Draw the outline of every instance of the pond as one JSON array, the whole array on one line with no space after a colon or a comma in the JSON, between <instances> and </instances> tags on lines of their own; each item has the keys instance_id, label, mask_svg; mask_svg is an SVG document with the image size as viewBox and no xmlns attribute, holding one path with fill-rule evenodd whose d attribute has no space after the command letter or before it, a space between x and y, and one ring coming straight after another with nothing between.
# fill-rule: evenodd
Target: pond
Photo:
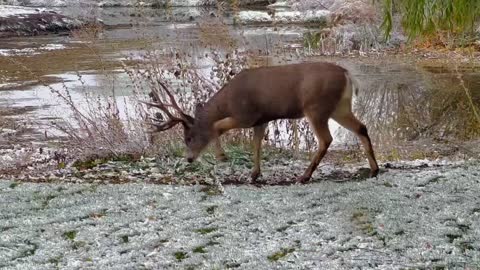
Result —
<instances>
[{"instance_id":1,"label":"pond","mask_svg":"<svg viewBox=\"0 0 480 270\"><path fill-rule=\"evenodd\" d=\"M191 52L193 57L205 54L205 47L216 47L220 50L229 47L258 51L260 61L272 65L277 63L307 61L332 61L347 67L359 80L362 88L355 102L355 111L367 125L375 141L390 146L413 141L464 141L478 138L480 131L479 119L475 116L480 106L480 65L468 63L457 66L446 60L419 60L412 57L337 57L303 56L303 34L312 31L312 27L300 25L261 25L237 26L229 12L221 13L222 18L228 24L219 24L216 11L208 8L178 8L164 9L106 8L97 10L97 15L108 27L103 31L93 28L83 31L77 31L70 35L55 35L35 37L23 37L2 39L0 47L0 113L18 123L25 123L33 127L15 137L16 142L28 143L45 141L45 137L60 135L51 129L50 121L70 114L69 108L51 93L51 89L61 89L65 87L71 90L72 99L81 103L85 91L99 93L108 89L108 85L115 84L117 99L121 100L132 95L131 84L127 75L123 72L124 66L134 62L142 57L142 53L153 50L158 51L168 62L168 53L173 48ZM333 123L331 123L336 135L334 141L336 146L343 146L352 141L350 135ZM67 9L60 9L62 13L76 15L82 11ZM3 124L0 129L8 130L10 126Z\"/></svg>"}]
</instances>

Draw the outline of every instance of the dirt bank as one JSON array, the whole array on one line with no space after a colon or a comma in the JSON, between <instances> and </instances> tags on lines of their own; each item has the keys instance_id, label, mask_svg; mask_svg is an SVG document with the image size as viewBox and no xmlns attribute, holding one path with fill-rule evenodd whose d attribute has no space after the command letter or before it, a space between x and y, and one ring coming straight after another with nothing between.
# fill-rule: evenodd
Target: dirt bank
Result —
<instances>
[{"instance_id":1,"label":"dirt bank","mask_svg":"<svg viewBox=\"0 0 480 270\"><path fill-rule=\"evenodd\" d=\"M78 27L82 24L80 21L57 13L53 11L33 8L23 8L11 6L0 5L0 37L23 36L32 36L50 33L59 33L69 31Z\"/></svg>"}]
</instances>

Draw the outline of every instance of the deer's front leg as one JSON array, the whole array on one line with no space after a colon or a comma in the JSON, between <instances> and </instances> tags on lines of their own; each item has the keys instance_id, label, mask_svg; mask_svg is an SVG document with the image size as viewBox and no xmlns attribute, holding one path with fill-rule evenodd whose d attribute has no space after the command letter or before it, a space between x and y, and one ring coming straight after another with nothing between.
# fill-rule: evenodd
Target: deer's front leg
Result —
<instances>
[{"instance_id":1,"label":"deer's front leg","mask_svg":"<svg viewBox=\"0 0 480 270\"><path fill-rule=\"evenodd\" d=\"M267 124L256 126L254 128L253 140L254 152L253 150L254 160L254 168L251 175L252 181L256 181L260 175L261 171L260 167L261 147L261 143L264 137L265 131Z\"/></svg>"},{"instance_id":2,"label":"deer's front leg","mask_svg":"<svg viewBox=\"0 0 480 270\"><path fill-rule=\"evenodd\" d=\"M228 158L225 153L221 145L220 134L218 134L215 140L215 155L217 159L223 162L228 160Z\"/></svg>"},{"instance_id":3,"label":"deer's front leg","mask_svg":"<svg viewBox=\"0 0 480 270\"><path fill-rule=\"evenodd\" d=\"M224 133L231 129L233 129L237 127L237 122L234 118L230 117L229 117L218 121L214 123L215 139L215 146L214 144L216 158L221 161L225 161L227 160L227 156L225 155L224 151L221 146L220 136Z\"/></svg>"}]
</instances>

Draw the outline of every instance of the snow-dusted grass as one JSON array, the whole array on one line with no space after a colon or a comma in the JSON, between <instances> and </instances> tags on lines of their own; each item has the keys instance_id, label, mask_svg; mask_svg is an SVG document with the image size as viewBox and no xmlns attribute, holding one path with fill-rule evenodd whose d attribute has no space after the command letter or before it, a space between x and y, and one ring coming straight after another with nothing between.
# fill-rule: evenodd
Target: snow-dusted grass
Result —
<instances>
[{"instance_id":1,"label":"snow-dusted grass","mask_svg":"<svg viewBox=\"0 0 480 270\"><path fill-rule=\"evenodd\" d=\"M201 187L170 186L137 184L111 185L71 184L37 184L0 181L0 268L5 269L156 269L224 269L230 267L241 269L380 269L420 268L477 269L480 265L480 174L478 162L454 167L404 171L392 170L383 174L379 178L359 182L351 181L344 182L326 181L307 185L279 186L258 188L250 186L226 186L224 195L216 195Z\"/></svg>"}]
</instances>

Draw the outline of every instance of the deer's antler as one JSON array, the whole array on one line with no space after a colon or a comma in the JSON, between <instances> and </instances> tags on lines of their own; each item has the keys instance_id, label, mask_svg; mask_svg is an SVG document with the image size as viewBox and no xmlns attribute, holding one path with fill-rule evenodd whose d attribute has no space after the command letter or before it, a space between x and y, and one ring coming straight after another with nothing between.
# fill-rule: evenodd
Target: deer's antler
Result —
<instances>
[{"instance_id":1,"label":"deer's antler","mask_svg":"<svg viewBox=\"0 0 480 270\"><path fill-rule=\"evenodd\" d=\"M152 120L159 123L152 123L152 125L156 127L158 131L164 131L169 129L175 126L176 124L181 123L185 126L189 126L193 124L194 119L183 111L178 104L174 96L167 86L161 80L157 80L158 85L160 85L160 89L153 89L149 95L153 102L147 102L143 101L141 102L149 106L158 108L169 118L166 122L161 114L157 114L155 118L152 118ZM164 103L162 96L168 97L169 103ZM168 109L171 108L177 112L178 117Z\"/></svg>"}]
</instances>

